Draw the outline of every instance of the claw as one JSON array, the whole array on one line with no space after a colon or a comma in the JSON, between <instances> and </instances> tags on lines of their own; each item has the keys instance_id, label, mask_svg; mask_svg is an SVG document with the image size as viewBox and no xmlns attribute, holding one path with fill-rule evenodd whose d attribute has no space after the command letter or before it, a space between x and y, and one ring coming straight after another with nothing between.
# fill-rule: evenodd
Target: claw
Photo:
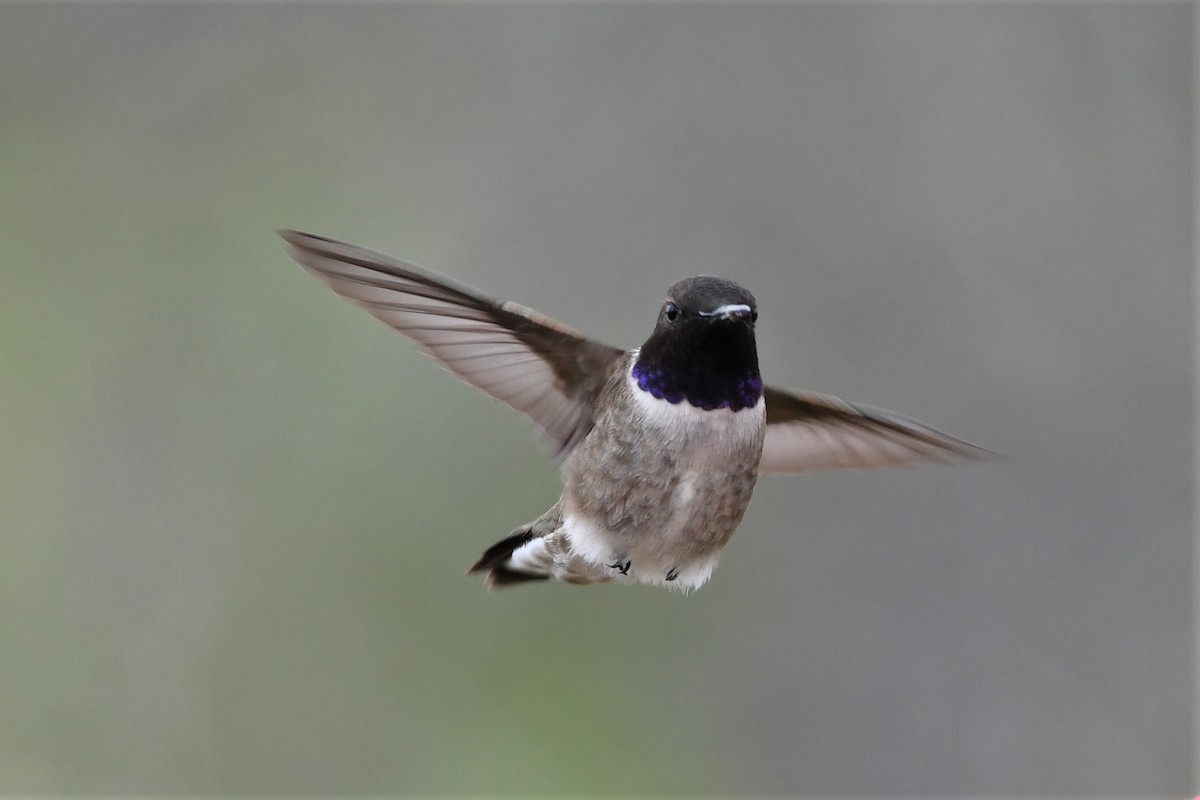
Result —
<instances>
[{"instance_id":1,"label":"claw","mask_svg":"<svg viewBox=\"0 0 1200 800\"><path fill-rule=\"evenodd\" d=\"M623 575L628 575L628 572L631 566L631 561L628 560L623 563L621 561L607 566L618 571Z\"/></svg>"}]
</instances>

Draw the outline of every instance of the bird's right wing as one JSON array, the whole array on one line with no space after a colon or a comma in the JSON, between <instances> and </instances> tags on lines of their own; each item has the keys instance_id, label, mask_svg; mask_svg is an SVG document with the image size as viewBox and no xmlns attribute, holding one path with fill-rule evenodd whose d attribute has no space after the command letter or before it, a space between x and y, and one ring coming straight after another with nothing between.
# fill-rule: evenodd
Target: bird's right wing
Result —
<instances>
[{"instance_id":1,"label":"bird's right wing","mask_svg":"<svg viewBox=\"0 0 1200 800\"><path fill-rule=\"evenodd\" d=\"M334 240L295 231L280 231L291 257L339 294L356 302L371 314L412 339L462 379L529 416L542 430L561 459L589 432L593 424L593 407L611 365L620 357L622 351L594 341L540 313L511 302L493 300L473 288L386 255Z\"/></svg>"}]
</instances>

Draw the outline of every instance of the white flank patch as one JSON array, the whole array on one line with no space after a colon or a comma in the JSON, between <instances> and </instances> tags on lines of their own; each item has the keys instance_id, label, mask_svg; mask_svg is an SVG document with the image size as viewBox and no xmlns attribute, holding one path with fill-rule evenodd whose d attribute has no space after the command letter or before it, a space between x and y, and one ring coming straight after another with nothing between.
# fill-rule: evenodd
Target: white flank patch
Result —
<instances>
[{"instance_id":1,"label":"white flank patch","mask_svg":"<svg viewBox=\"0 0 1200 800\"><path fill-rule=\"evenodd\" d=\"M537 537L513 551L508 560L508 565L512 570L533 574L548 574L551 564L551 560L545 550L545 540L541 537Z\"/></svg>"},{"instance_id":2,"label":"white flank patch","mask_svg":"<svg viewBox=\"0 0 1200 800\"><path fill-rule=\"evenodd\" d=\"M572 552L590 563L598 565L605 565L612 556L610 543L593 520L573 514L566 514L563 520L563 527Z\"/></svg>"}]
</instances>

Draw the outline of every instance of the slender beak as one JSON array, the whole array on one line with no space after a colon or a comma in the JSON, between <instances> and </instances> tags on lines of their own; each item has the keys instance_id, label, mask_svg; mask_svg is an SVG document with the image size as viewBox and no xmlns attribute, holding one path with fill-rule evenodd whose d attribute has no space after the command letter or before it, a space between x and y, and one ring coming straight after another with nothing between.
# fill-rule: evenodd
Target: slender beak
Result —
<instances>
[{"instance_id":1,"label":"slender beak","mask_svg":"<svg viewBox=\"0 0 1200 800\"><path fill-rule=\"evenodd\" d=\"M745 304L727 304L719 307L711 311L699 311L698 314L703 317L716 317L721 319L740 318L746 318L750 317L752 310L750 306Z\"/></svg>"}]
</instances>

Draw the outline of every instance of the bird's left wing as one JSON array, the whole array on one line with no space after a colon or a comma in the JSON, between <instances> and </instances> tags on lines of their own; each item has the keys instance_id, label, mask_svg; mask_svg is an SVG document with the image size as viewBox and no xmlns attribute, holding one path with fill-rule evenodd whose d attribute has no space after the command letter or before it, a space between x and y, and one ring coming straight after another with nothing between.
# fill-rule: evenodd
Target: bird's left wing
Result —
<instances>
[{"instance_id":1,"label":"bird's left wing","mask_svg":"<svg viewBox=\"0 0 1200 800\"><path fill-rule=\"evenodd\" d=\"M587 434L593 424L593 408L609 369L622 351L594 341L540 313L511 302L494 300L471 287L394 258L353 245L297 231L280 231L292 258L330 286L337 293L358 303L372 315L419 343L445 367L478 388L529 416L541 428L561 459Z\"/></svg>"},{"instance_id":2,"label":"bird's left wing","mask_svg":"<svg viewBox=\"0 0 1200 800\"><path fill-rule=\"evenodd\" d=\"M801 472L840 468L863 469L906 466L924 462L945 462L960 458L985 458L990 452L911 419L883 410L849 403L834 397L813 393L788 391L767 387L765 395L767 426L760 466L761 472Z\"/></svg>"}]
</instances>

